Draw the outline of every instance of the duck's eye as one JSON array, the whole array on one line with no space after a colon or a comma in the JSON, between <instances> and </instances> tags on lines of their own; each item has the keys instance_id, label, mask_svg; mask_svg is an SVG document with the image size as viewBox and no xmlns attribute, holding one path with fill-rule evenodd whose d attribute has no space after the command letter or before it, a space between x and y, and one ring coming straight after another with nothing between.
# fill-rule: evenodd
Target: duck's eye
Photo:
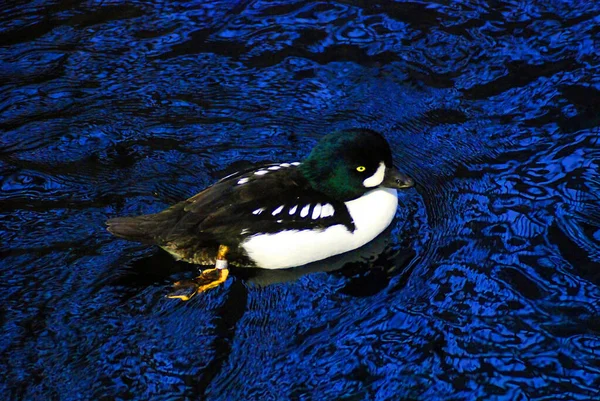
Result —
<instances>
[{"instance_id":1,"label":"duck's eye","mask_svg":"<svg viewBox=\"0 0 600 401\"><path fill-rule=\"evenodd\" d=\"M364 172L366 169L366 167L364 166L359 166L355 169L359 172Z\"/></svg>"}]
</instances>

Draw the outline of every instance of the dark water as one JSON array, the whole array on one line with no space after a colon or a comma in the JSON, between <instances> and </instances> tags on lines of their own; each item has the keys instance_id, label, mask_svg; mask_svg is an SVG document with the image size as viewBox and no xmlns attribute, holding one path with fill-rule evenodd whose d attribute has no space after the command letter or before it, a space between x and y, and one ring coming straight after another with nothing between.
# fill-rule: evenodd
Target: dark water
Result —
<instances>
[{"instance_id":1,"label":"dark water","mask_svg":"<svg viewBox=\"0 0 600 401\"><path fill-rule=\"evenodd\" d=\"M149 399L272 400L597 400L600 395L600 2L537 1L531 2L391 2L190 1L186 3L113 1L92 3L76 1L2 2L0 9L0 337L0 392L2 399L51 400ZM277 273L236 271L226 285L186 303L165 299L173 281L195 275L194 266L176 262L159 250L115 239L103 229L106 218L156 211L192 195L224 175L252 162L301 160L321 136L335 129L360 126L380 130L390 139L397 164L420 184L401 195L398 217L389 233L366 249L310 268Z\"/></svg>"}]
</instances>

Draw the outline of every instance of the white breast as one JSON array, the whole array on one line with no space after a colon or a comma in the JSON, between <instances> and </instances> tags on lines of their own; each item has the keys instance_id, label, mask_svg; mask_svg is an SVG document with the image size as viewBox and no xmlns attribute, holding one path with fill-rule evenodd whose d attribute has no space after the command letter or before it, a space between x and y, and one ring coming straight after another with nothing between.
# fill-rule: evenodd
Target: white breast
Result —
<instances>
[{"instance_id":1,"label":"white breast","mask_svg":"<svg viewBox=\"0 0 600 401\"><path fill-rule=\"evenodd\" d=\"M292 230L284 231L273 234L261 234L252 236L243 242L242 246L253 261L260 267L267 269L282 269L302 265L352 250L356 249L366 244L388 227L395 215L398 203L397 190L386 188L377 188L354 200L345 203L355 223L355 232L350 232L343 224L335 225L321 231L305 230Z\"/></svg>"}]
</instances>

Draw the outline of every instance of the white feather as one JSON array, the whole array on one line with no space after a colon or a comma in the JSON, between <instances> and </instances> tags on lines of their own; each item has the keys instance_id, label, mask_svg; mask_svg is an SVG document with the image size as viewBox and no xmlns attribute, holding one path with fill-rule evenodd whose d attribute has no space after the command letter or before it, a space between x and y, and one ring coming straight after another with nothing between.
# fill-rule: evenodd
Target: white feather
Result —
<instances>
[{"instance_id":1,"label":"white feather","mask_svg":"<svg viewBox=\"0 0 600 401\"><path fill-rule=\"evenodd\" d=\"M312 217L313 220L319 218L321 214L321 204L319 203L317 203L314 208L313 210Z\"/></svg>"},{"instance_id":2,"label":"white feather","mask_svg":"<svg viewBox=\"0 0 600 401\"><path fill-rule=\"evenodd\" d=\"M300 213L300 217L304 218L305 217L307 216L310 208L310 204L303 207Z\"/></svg>"},{"instance_id":3,"label":"white feather","mask_svg":"<svg viewBox=\"0 0 600 401\"><path fill-rule=\"evenodd\" d=\"M330 204L326 204L322 206L321 213L321 217L323 218L327 217L332 216L334 215L335 211L332 205Z\"/></svg>"},{"instance_id":4,"label":"white feather","mask_svg":"<svg viewBox=\"0 0 600 401\"><path fill-rule=\"evenodd\" d=\"M356 249L368 243L383 231L391 222L395 215L398 202L396 189L377 188L354 200L345 203L353 219L356 228L354 232L350 232L344 225L338 224L320 231L310 230L287 230L272 234L259 234L250 237L241 244L251 259L260 267L267 269L282 269L302 265ZM308 204L303 210L310 207Z\"/></svg>"},{"instance_id":5,"label":"white feather","mask_svg":"<svg viewBox=\"0 0 600 401\"><path fill-rule=\"evenodd\" d=\"M233 176L239 173L239 171L237 171L224 177L219 180L220 181L224 181Z\"/></svg>"}]
</instances>

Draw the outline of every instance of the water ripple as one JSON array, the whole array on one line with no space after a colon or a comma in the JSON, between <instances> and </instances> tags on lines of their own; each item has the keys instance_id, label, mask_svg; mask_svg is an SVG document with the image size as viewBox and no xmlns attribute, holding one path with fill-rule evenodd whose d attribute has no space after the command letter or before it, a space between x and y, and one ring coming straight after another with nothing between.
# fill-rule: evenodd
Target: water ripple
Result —
<instances>
[{"instance_id":1,"label":"water ripple","mask_svg":"<svg viewBox=\"0 0 600 401\"><path fill-rule=\"evenodd\" d=\"M57 2L1 4L0 9L0 293L0 369L5 372L0 391L8 399L339 399L412 399L585 400L598 398L600 375L597 360L600 334L599 77L597 43L599 6L594 2L392 2L253 1L117 2ZM300 161L321 136L332 130L360 126L380 130L389 139L396 164L417 181L416 187L402 194L397 218L387 233L364 249L324 263L282 272L233 271L226 285L184 304L165 299L173 281L194 276L196 269L151 248L113 239L103 228L108 217L153 212L192 195L223 176L263 161Z\"/></svg>"}]
</instances>

